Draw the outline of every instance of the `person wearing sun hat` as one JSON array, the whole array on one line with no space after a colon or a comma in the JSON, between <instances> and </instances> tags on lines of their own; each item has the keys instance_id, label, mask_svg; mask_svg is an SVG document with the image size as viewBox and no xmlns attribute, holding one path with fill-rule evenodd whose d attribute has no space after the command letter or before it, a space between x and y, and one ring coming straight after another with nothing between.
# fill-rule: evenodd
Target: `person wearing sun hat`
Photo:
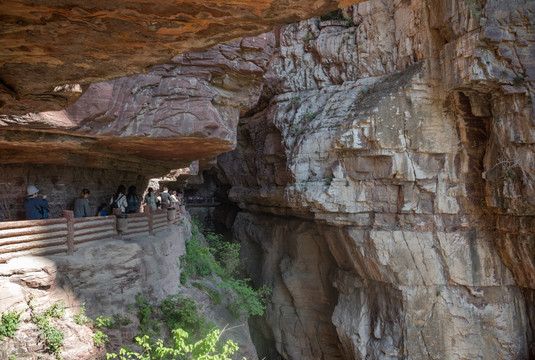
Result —
<instances>
[{"instance_id":1,"label":"person wearing sun hat","mask_svg":"<svg viewBox=\"0 0 535 360\"><path fill-rule=\"evenodd\" d=\"M26 220L36 220L41 219L48 218L48 201L46 195L39 197L37 195L39 191L34 185L29 185L27 188L27 197L24 202L24 206L26 211Z\"/></svg>"}]
</instances>

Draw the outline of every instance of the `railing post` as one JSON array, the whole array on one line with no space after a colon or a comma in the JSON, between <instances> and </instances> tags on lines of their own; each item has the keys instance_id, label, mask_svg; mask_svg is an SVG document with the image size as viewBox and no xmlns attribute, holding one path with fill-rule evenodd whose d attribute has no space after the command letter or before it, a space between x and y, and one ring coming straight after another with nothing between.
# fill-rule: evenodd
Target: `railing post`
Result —
<instances>
[{"instance_id":1,"label":"railing post","mask_svg":"<svg viewBox=\"0 0 535 360\"><path fill-rule=\"evenodd\" d=\"M63 210L62 214L63 216L67 221L67 253L69 254L73 254L74 248L74 216L73 211L69 210Z\"/></svg>"},{"instance_id":2,"label":"railing post","mask_svg":"<svg viewBox=\"0 0 535 360\"><path fill-rule=\"evenodd\" d=\"M149 205L145 205L144 209L144 213L146 214L148 221L149 235L153 235L153 220L152 207Z\"/></svg>"}]
</instances>

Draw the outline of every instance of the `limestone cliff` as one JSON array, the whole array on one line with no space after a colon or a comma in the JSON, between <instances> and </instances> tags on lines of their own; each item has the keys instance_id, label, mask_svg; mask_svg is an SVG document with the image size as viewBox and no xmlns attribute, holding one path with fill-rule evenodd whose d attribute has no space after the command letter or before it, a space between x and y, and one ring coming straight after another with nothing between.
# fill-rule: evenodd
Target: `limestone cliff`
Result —
<instances>
[{"instance_id":1,"label":"limestone cliff","mask_svg":"<svg viewBox=\"0 0 535 360\"><path fill-rule=\"evenodd\" d=\"M535 133L533 93L535 39L533 35L535 3L528 1L452 1L371 1L350 7L338 15L285 26L280 32L279 47L267 75L269 85L255 113L240 120L237 149L217 159L231 187L228 197L242 209L233 226L234 235L249 249L250 269L258 283L272 284L275 297L265 319L279 353L286 359L423 359L526 359L534 357L534 307Z\"/></svg>"}]
</instances>

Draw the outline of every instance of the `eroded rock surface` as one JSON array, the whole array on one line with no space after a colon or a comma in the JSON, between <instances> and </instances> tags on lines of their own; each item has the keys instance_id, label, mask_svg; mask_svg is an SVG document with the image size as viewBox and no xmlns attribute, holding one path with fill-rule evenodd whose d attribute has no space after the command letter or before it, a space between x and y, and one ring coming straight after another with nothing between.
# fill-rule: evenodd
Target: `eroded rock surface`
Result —
<instances>
[{"instance_id":1,"label":"eroded rock surface","mask_svg":"<svg viewBox=\"0 0 535 360\"><path fill-rule=\"evenodd\" d=\"M156 236L126 240L108 239L78 245L73 255L58 255L46 257L25 257L13 259L5 264L0 264L0 314L9 310L22 311L23 323L13 339L6 339L0 343L0 357L7 359L8 355L14 355L18 359L55 359L55 355L45 354L43 341L39 340L37 328L29 319L30 315L29 302L33 303L35 313L40 314L55 303L64 303L67 309L65 317L54 321L54 325L65 334L62 358L66 360L104 359L107 351L94 345L93 332L87 325L77 325L72 317L79 312L83 303L91 319L119 314L132 322L118 329L106 329L110 341L107 350L117 352L122 345L132 347L132 340L139 332L134 299L139 294L151 304L158 304L168 296L179 293L195 301L208 321L212 321L221 329L228 325L232 329L225 333L226 339L231 338L240 344L240 357L244 356L250 359L257 359L245 320L234 318L226 308L226 299L219 305L213 304L208 294L194 287L183 287L180 282L180 257L185 254L185 240L191 236L189 221L183 220L180 225L173 225Z\"/></svg>"},{"instance_id":2,"label":"eroded rock surface","mask_svg":"<svg viewBox=\"0 0 535 360\"><path fill-rule=\"evenodd\" d=\"M263 248L251 263L259 283L279 279L274 289L285 288L288 294L305 293L328 277L339 295L321 310L276 296L267 317L280 353L287 359L300 359L299 354L308 351L308 358L383 359L497 359L534 357L533 290L535 194L534 150L535 134L533 95L534 63L534 3L523 1L451 2L431 1L393 2L371 1L345 9L343 15L353 22L314 19L285 27L280 33L280 49L268 72L270 86L256 113L240 120L237 150L217 158L232 187L228 197L247 213L239 215L233 229L241 242ZM290 215L306 220L309 228L308 241L324 240L335 263L329 275L309 270L319 264L315 256L272 255L275 248L305 242ZM316 343L302 351L303 343L315 329L306 319L321 318L331 309L340 353L313 353ZM295 332L295 323L276 322L281 307L301 320L299 324L306 328L298 341L286 335ZM265 237L261 231L248 231L252 224L265 223L263 213L275 215L265 227L289 226L294 232L274 231ZM291 256L292 276L303 281L280 281Z\"/></svg>"},{"instance_id":3,"label":"eroded rock surface","mask_svg":"<svg viewBox=\"0 0 535 360\"><path fill-rule=\"evenodd\" d=\"M194 160L212 159L220 153L234 149L236 142L236 128L239 117L255 106L263 86L263 75L273 52L274 40L273 33L252 38L248 38L217 46L207 52L186 54L175 57L171 63L156 66L148 73L104 83L93 84L79 100L65 111L5 116L0 116L0 165L11 164L47 164L118 170L133 172L149 177L157 177L167 174L169 170L188 166Z\"/></svg>"},{"instance_id":4,"label":"eroded rock surface","mask_svg":"<svg viewBox=\"0 0 535 360\"><path fill-rule=\"evenodd\" d=\"M220 1L216 2L190 1L171 2L158 0L148 3L141 1L112 1L87 3L71 1L41 1L37 3L10 0L0 3L1 24L0 30L0 114L25 113L64 109L76 99L89 84L141 73L152 65L166 62L176 55L206 49L220 43L247 36L253 36L270 31L278 23L286 23L319 15L352 3L346 0L329 0L281 1L277 0L247 1Z\"/></svg>"}]
</instances>

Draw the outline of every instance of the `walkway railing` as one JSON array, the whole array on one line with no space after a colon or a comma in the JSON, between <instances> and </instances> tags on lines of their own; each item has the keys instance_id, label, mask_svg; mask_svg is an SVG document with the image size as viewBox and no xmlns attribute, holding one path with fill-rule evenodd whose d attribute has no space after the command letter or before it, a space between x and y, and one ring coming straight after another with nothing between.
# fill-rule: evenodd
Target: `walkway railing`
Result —
<instances>
[{"instance_id":1,"label":"walkway railing","mask_svg":"<svg viewBox=\"0 0 535 360\"><path fill-rule=\"evenodd\" d=\"M169 225L178 222L180 218L180 212L172 209L164 209L152 211L150 208L146 208L144 213L128 214L126 218L117 217L114 215L102 217L74 218L72 211L68 210L63 211L63 218L58 219L0 222L0 263L16 257L31 255L48 255L60 253L73 254L76 245L91 241L117 237L124 239L130 239L135 237L152 235L163 230Z\"/></svg>"}]
</instances>

